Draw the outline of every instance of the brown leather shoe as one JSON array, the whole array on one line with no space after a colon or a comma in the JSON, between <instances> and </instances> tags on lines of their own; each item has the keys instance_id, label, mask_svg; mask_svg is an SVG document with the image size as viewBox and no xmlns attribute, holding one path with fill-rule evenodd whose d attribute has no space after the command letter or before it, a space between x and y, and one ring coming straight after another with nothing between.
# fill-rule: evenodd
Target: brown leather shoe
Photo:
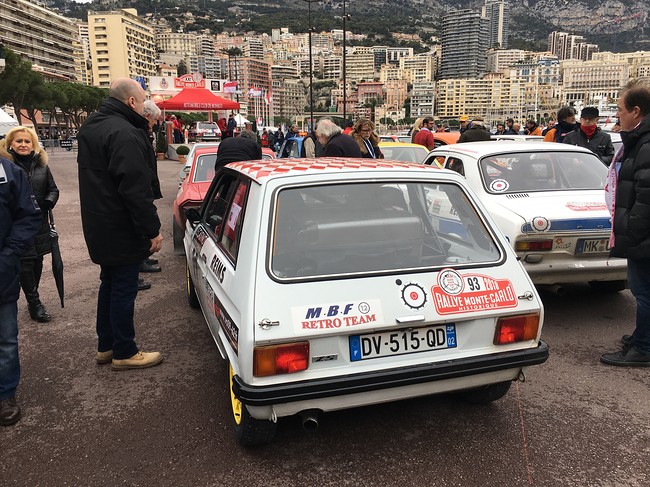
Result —
<instances>
[{"instance_id":1,"label":"brown leather shoe","mask_svg":"<svg viewBox=\"0 0 650 487\"><path fill-rule=\"evenodd\" d=\"M140 351L133 356L127 359L113 359L111 367L113 371L147 368L155 366L161 363L163 359L161 352L144 352Z\"/></svg>"},{"instance_id":2,"label":"brown leather shoe","mask_svg":"<svg viewBox=\"0 0 650 487\"><path fill-rule=\"evenodd\" d=\"M97 364L100 365L111 363L113 358L113 354L112 350L108 350L108 351L101 352L97 352L96 359Z\"/></svg>"},{"instance_id":3,"label":"brown leather shoe","mask_svg":"<svg viewBox=\"0 0 650 487\"><path fill-rule=\"evenodd\" d=\"M18 405L15 396L4 400L0 400L0 425L4 426L8 426L12 425L16 423L20 420L21 416L21 411Z\"/></svg>"}]
</instances>

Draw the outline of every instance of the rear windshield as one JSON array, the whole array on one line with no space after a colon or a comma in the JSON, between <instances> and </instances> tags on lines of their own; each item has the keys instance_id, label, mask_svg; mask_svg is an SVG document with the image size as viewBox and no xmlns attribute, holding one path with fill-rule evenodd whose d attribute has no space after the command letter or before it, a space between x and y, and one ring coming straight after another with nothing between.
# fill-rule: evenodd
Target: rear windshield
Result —
<instances>
[{"instance_id":1,"label":"rear windshield","mask_svg":"<svg viewBox=\"0 0 650 487\"><path fill-rule=\"evenodd\" d=\"M604 188L607 171L606 166L594 154L571 152L545 152L534 153L530 152L514 153L484 157L479 163L485 187L488 192L497 194L506 193L551 191L574 190L599 190Z\"/></svg>"},{"instance_id":2,"label":"rear windshield","mask_svg":"<svg viewBox=\"0 0 650 487\"><path fill-rule=\"evenodd\" d=\"M215 123L204 122L200 122L198 123L197 124L197 128L202 129L214 129L218 128L218 125Z\"/></svg>"},{"instance_id":3,"label":"rear windshield","mask_svg":"<svg viewBox=\"0 0 650 487\"><path fill-rule=\"evenodd\" d=\"M272 274L281 280L319 276L393 271L463 264L493 263L501 260L501 252L492 235L460 187L450 183L441 184L428 182L365 182L288 188L277 192L269 260Z\"/></svg>"}]
</instances>

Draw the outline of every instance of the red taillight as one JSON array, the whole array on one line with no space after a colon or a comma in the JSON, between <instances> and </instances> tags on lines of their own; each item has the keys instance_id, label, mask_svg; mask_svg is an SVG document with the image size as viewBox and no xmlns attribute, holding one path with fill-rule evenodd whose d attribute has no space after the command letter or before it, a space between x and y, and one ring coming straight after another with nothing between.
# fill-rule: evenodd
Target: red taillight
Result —
<instances>
[{"instance_id":1,"label":"red taillight","mask_svg":"<svg viewBox=\"0 0 650 487\"><path fill-rule=\"evenodd\" d=\"M298 342L296 343L256 347L254 348L253 375L258 377L297 372L308 369L309 351L309 342Z\"/></svg>"},{"instance_id":2,"label":"red taillight","mask_svg":"<svg viewBox=\"0 0 650 487\"><path fill-rule=\"evenodd\" d=\"M553 239L542 239L540 240L533 240L517 241L515 245L515 250L519 252L534 251L548 251L552 250L553 246Z\"/></svg>"},{"instance_id":3,"label":"red taillight","mask_svg":"<svg viewBox=\"0 0 650 487\"><path fill-rule=\"evenodd\" d=\"M523 341L532 340L536 338L538 333L540 317L539 314L531 314L527 315L522 315L499 318L497 322L494 339L494 345L513 343Z\"/></svg>"}]
</instances>

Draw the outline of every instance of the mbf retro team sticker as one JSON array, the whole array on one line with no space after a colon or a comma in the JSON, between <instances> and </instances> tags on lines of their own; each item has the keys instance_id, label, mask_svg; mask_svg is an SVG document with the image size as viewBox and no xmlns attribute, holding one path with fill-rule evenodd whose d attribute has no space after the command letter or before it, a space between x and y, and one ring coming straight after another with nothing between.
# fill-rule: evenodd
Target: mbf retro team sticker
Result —
<instances>
[{"instance_id":1,"label":"mbf retro team sticker","mask_svg":"<svg viewBox=\"0 0 650 487\"><path fill-rule=\"evenodd\" d=\"M328 303L295 307L291 310L293 319L294 329L299 332L310 331L314 333L325 333L348 328L361 329L382 325L384 322L380 299L370 299L368 300Z\"/></svg>"},{"instance_id":2,"label":"mbf retro team sticker","mask_svg":"<svg viewBox=\"0 0 650 487\"><path fill-rule=\"evenodd\" d=\"M517 307L517 298L511 281L507 279L495 279L488 276L477 274L468 274L462 275L451 269L445 269L438 274L438 283L431 288L432 299L437 312L441 315L474 312L495 309Z\"/></svg>"}]
</instances>

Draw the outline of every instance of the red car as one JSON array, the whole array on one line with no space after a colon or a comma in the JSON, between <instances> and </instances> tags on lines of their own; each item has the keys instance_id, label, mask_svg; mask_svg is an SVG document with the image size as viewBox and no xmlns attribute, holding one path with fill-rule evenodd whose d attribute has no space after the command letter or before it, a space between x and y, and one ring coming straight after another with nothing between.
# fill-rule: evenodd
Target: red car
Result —
<instances>
[{"instance_id":1,"label":"red car","mask_svg":"<svg viewBox=\"0 0 650 487\"><path fill-rule=\"evenodd\" d=\"M192 159L187 161L185 171L188 175L183 178L173 205L173 217L172 228L174 252L177 255L184 255L183 238L186 220L185 213L189 208L199 208L215 174L215 164L217 156L218 146L212 145L204 147L197 147L192 153ZM263 159L275 159L275 153L269 148L262 148Z\"/></svg>"}]
</instances>

